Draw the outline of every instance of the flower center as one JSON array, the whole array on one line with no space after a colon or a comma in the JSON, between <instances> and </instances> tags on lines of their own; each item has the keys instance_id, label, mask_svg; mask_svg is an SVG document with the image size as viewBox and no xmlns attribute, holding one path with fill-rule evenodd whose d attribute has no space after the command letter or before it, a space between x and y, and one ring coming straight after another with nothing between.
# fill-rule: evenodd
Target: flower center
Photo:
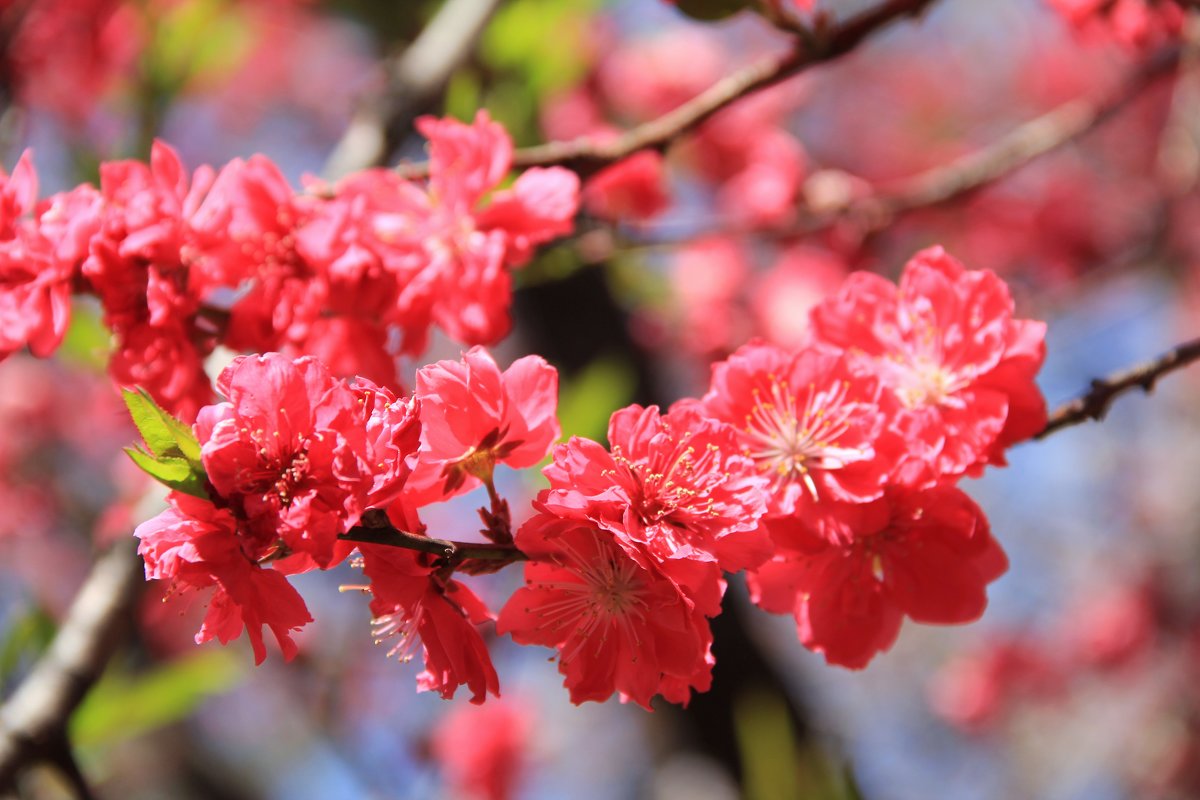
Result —
<instances>
[{"instance_id":1,"label":"flower center","mask_svg":"<svg viewBox=\"0 0 1200 800\"><path fill-rule=\"evenodd\" d=\"M912 409L924 406L944 404L949 396L961 388L962 380L943 365L923 357L917 357L911 363L896 366L894 373L894 388L897 395L906 408Z\"/></svg>"},{"instance_id":2,"label":"flower center","mask_svg":"<svg viewBox=\"0 0 1200 800\"><path fill-rule=\"evenodd\" d=\"M817 489L811 473L815 470L836 470L869 456L863 449L840 445L838 440L851 429L856 404L847 401L848 381L838 381L821 388L811 383L802 393L793 392L787 383L771 374L769 390L766 394L758 388L752 389L756 404L746 417L743 432L749 441L748 454L764 472L772 472L775 489L794 481L802 481L815 501Z\"/></svg>"}]
</instances>

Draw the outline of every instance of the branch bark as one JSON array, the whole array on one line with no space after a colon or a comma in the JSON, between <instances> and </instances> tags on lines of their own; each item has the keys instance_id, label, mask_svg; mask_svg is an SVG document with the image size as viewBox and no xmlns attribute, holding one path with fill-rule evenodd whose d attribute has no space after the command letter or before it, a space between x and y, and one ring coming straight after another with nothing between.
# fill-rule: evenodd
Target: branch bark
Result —
<instances>
[{"instance_id":1,"label":"branch bark","mask_svg":"<svg viewBox=\"0 0 1200 800\"><path fill-rule=\"evenodd\" d=\"M433 19L407 48L387 65L387 86L383 93L362 105L335 146L322 172L325 179L334 180L361 169L382 165L408 131L413 121L440 93L457 67L467 59L491 17L499 6L500 0L447 0Z\"/></svg>"},{"instance_id":2,"label":"branch bark","mask_svg":"<svg viewBox=\"0 0 1200 800\"><path fill-rule=\"evenodd\" d=\"M1136 389L1149 393L1153 390L1159 379L1200 359L1200 337L1183 343L1152 360L1131 368L1092 381L1090 391L1056 408L1049 416L1047 424L1033 439L1040 440L1060 430L1091 420L1101 421L1115 400L1123 394Z\"/></svg>"},{"instance_id":3,"label":"branch bark","mask_svg":"<svg viewBox=\"0 0 1200 800\"><path fill-rule=\"evenodd\" d=\"M494 561L508 563L527 559L525 555L512 544L504 543L483 543L463 542L440 539L401 530L392 525L383 510L373 508L364 514L360 525L339 536L342 540L404 548L433 555L445 560L447 564L456 565L465 560Z\"/></svg>"},{"instance_id":4,"label":"branch bark","mask_svg":"<svg viewBox=\"0 0 1200 800\"><path fill-rule=\"evenodd\" d=\"M1158 79L1173 72L1180 62L1181 49L1174 45L1156 53L1115 88L1096 98L1081 98L1070 101L1020 126L1010 133L981 149L949 163L911 177L889 187L881 187L875 195L841 209L835 214L819 219L807 227L807 233L822 229L845 217L860 217L866 220L865 233L875 232L890 224L896 216L913 210L941 205L959 199L1008 175L1034 160L1075 140L1101 125L1137 98Z\"/></svg>"},{"instance_id":5,"label":"branch bark","mask_svg":"<svg viewBox=\"0 0 1200 800\"><path fill-rule=\"evenodd\" d=\"M116 544L95 563L48 650L0 710L0 793L16 791L16 781L22 769L35 763L53 763L74 783L80 796L86 796L81 776L71 774L73 764L66 738L66 727L70 716L96 681L123 638L132 615L136 598L143 581L141 560L135 554L135 541L131 538Z\"/></svg>"},{"instance_id":6,"label":"branch bark","mask_svg":"<svg viewBox=\"0 0 1200 800\"><path fill-rule=\"evenodd\" d=\"M566 167L586 177L606 166L644 149L664 149L680 137L694 130L715 114L739 99L776 84L814 65L834 60L853 50L872 34L903 17L919 15L935 0L887 0L876 7L815 36L797 39L793 47L784 53L766 57L727 76L688 102L609 141L599 142L589 137L548 143L518 150L514 153L513 165L519 168L556 165ZM399 166L399 173L409 179L428 177L428 163Z\"/></svg>"}]
</instances>

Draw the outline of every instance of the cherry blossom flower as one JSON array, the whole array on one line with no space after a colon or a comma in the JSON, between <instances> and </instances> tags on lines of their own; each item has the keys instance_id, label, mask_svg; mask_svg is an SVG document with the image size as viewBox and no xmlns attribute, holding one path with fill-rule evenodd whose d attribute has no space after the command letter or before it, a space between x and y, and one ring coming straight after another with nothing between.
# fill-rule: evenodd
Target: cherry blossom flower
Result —
<instances>
[{"instance_id":1,"label":"cherry blossom flower","mask_svg":"<svg viewBox=\"0 0 1200 800\"><path fill-rule=\"evenodd\" d=\"M202 409L195 427L209 481L223 502L244 518L261 523L273 540L281 539L291 551L324 568L346 556L349 548L335 538L356 523L375 484L374 454L368 445L361 400L345 385L335 381L321 364L307 357L294 361L278 354L238 358L221 374L217 385L230 401Z\"/></svg>"},{"instance_id":2,"label":"cherry blossom flower","mask_svg":"<svg viewBox=\"0 0 1200 800\"><path fill-rule=\"evenodd\" d=\"M522 776L529 764L530 744L536 725L529 701L517 702L509 698L490 702L482 706L457 706L437 721L432 737L432 751L448 783L459 795L488 800L508 800L516 795Z\"/></svg>"},{"instance_id":3,"label":"cherry blossom flower","mask_svg":"<svg viewBox=\"0 0 1200 800\"><path fill-rule=\"evenodd\" d=\"M487 694L499 695L498 679L485 643L475 626L493 619L491 612L468 588L459 582L439 576L424 554L400 548L360 544L365 574L370 578L372 624L376 641L390 645L388 655L408 660L419 641L422 650L425 669L418 677L418 688L423 691L437 691L442 698L451 699L460 685L466 685L472 693L471 703L483 703ZM413 532L423 530L411 519L406 526Z\"/></svg>"},{"instance_id":4,"label":"cherry blossom flower","mask_svg":"<svg viewBox=\"0 0 1200 800\"><path fill-rule=\"evenodd\" d=\"M919 252L907 265L898 287L880 277L862 272L851 274L840 292L815 308L811 317L816 340L849 350L859 369L878 376L899 403L892 425L921 448L910 452L899 469L900 480L917 485L966 474L979 475L985 464L1003 465L1005 448L1038 432L1046 422L1045 401L1033 380L1044 359L1045 323L1014 318L1013 302L1005 284L990 271L969 271L938 247Z\"/></svg>"},{"instance_id":5,"label":"cherry blossom flower","mask_svg":"<svg viewBox=\"0 0 1200 800\"><path fill-rule=\"evenodd\" d=\"M112 329L118 341L108 367L116 382L129 386L138 385L150 392L162 406L191 420L198 408L211 400L211 387L201 365L216 342L195 325L203 276L191 270L186 219L194 211L214 178L210 168L200 168L190 182L176 153L162 142L155 142L149 166L136 161L108 162L101 166L101 191L105 204L101 231L91 240L82 271L103 304L105 324Z\"/></svg>"},{"instance_id":6,"label":"cherry blossom flower","mask_svg":"<svg viewBox=\"0 0 1200 800\"><path fill-rule=\"evenodd\" d=\"M806 647L823 654L829 663L854 668L864 668L876 653L888 650L894 642L905 615L918 622L945 624L965 623L980 618L986 606L986 586L1006 571L1008 561L992 536L983 512L962 491L948 486L927 490L893 489L875 502L840 505L817 520L816 530L799 525L775 559L751 574L752 599L766 610L795 615L799 638Z\"/></svg>"},{"instance_id":7,"label":"cherry blossom flower","mask_svg":"<svg viewBox=\"0 0 1200 800\"><path fill-rule=\"evenodd\" d=\"M760 341L739 348L729 359L714 365L710 390L699 402L709 415L734 427L746 452L771 481L770 515L787 515L821 501L865 502L879 497L899 451L899 443L885 431L887 418L881 407L881 388L875 377L852 372L849 357L835 350L809 347L793 353Z\"/></svg>"},{"instance_id":8,"label":"cherry blossom flower","mask_svg":"<svg viewBox=\"0 0 1200 800\"><path fill-rule=\"evenodd\" d=\"M669 206L670 198L665 188L665 175L662 155L656 151L645 150L634 154L600 171L587 181L583 194L584 205L589 213L605 219L645 221L657 216Z\"/></svg>"},{"instance_id":9,"label":"cherry blossom flower","mask_svg":"<svg viewBox=\"0 0 1200 800\"><path fill-rule=\"evenodd\" d=\"M691 690L705 691L711 683L711 632L704 615L673 580L663 573L635 547L623 546L614 535L585 523L540 513L522 526L517 535L517 546L532 559L525 567L525 585L514 593L500 613L496 631L509 634L520 644L538 644L559 649L559 668L573 703L607 700L614 692L649 709L653 695L662 694L672 702L686 702ZM713 585L719 582L716 565L703 564Z\"/></svg>"},{"instance_id":10,"label":"cherry blossom flower","mask_svg":"<svg viewBox=\"0 0 1200 800\"><path fill-rule=\"evenodd\" d=\"M145 561L147 579L170 580L172 595L190 589L215 587L202 627L195 637L198 644L216 638L224 645L236 638L245 630L254 650L256 663L262 663L266 656L261 627L267 626L276 637L285 659L290 660L298 650L290 634L312 620L301 597L280 572L259 566L258 559L263 550L261 533L249 530L247 521L239 520L230 510L216 507L214 503L173 492L169 499L172 507L138 527L134 534L140 539L138 551Z\"/></svg>"},{"instance_id":11,"label":"cherry blossom flower","mask_svg":"<svg viewBox=\"0 0 1200 800\"><path fill-rule=\"evenodd\" d=\"M556 415L558 372L537 355L520 358L502 373L484 348L476 347L463 354L461 361L440 361L418 371L415 395L421 402L422 437L417 462L405 490L406 497L417 507L469 490L490 479L497 462L516 468L531 467L543 458L561 431Z\"/></svg>"},{"instance_id":12,"label":"cherry blossom flower","mask_svg":"<svg viewBox=\"0 0 1200 800\"><path fill-rule=\"evenodd\" d=\"M640 543L659 561L680 558L714 560L726 571L736 571L763 563L774 549L758 522L765 512L768 480L760 475L754 462L742 455L737 433L728 425L705 417L696 407L678 407L661 416L657 407L644 408L634 405L613 413L608 430L611 454L596 442L577 437L555 449L554 462L543 470L552 487L538 499L542 506L555 515L588 521L619 536Z\"/></svg>"},{"instance_id":13,"label":"cherry blossom flower","mask_svg":"<svg viewBox=\"0 0 1200 800\"><path fill-rule=\"evenodd\" d=\"M25 152L9 177L0 172L0 360L27 345L36 356L49 356L63 340L70 317L70 294L74 263L58 257L53 243L39 229L33 217L37 194L37 178L29 154Z\"/></svg>"}]
</instances>

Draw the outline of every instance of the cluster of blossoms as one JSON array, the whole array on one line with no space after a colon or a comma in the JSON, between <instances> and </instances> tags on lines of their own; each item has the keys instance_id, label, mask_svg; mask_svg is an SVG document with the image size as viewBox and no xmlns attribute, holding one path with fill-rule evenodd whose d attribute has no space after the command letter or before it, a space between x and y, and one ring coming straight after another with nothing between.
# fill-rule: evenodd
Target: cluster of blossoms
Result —
<instances>
[{"instance_id":1,"label":"cluster of blossoms","mask_svg":"<svg viewBox=\"0 0 1200 800\"><path fill-rule=\"evenodd\" d=\"M383 385L396 385L396 355L422 352L432 325L465 344L493 343L510 329L511 270L527 262L535 246L570 231L578 202L578 179L562 168L528 169L507 189L497 189L512 167L512 141L483 111L472 124L426 118L418 126L430 141L429 180L417 183L384 169L360 172L329 188L315 183L296 194L273 163L262 156L233 161L219 171L204 166L189 176L171 147L156 142L149 164L127 160L101 164L99 189L88 184L37 202L36 176L26 155L10 177L0 177L0 358L27 345L39 357L53 352L66 334L73 291L97 296L115 343L108 367L116 383L146 388L162 406L190 421L213 396L202 362L219 343L235 350L317 356L339 376L363 375Z\"/></svg>"},{"instance_id":2,"label":"cluster of blossoms","mask_svg":"<svg viewBox=\"0 0 1200 800\"><path fill-rule=\"evenodd\" d=\"M137 529L149 576L186 588L217 587L198 640L249 633L261 661L263 624L293 653L289 632L310 620L284 575L336 565L358 547L378 640L394 643L390 652L406 657L420 642L426 664L418 684L448 696L465 683L477 702L498 691L498 679L476 625L491 619L518 643L554 647L573 702L620 697L648 707L656 694L678 704L712 684L711 618L720 613L727 573L747 572L754 601L769 611L794 614L801 642L834 664L859 668L893 643L904 617L928 623L966 623L984 612L987 585L1006 569L1006 560L979 508L954 484L1004 461L1005 449L1043 428L1047 412L1033 380L1044 356L1044 324L1016 318L1008 288L991 272L972 272L936 247L913 257L898 286L873 274L857 273L812 311L809 340L795 350L753 341L713 367L710 390L667 409L631 405L612 414L605 445L578 436L558 445L557 372L537 356L523 357L503 372L481 347L419 370L412 398L399 398L369 382L341 383L314 360L274 354L239 359L220 377L228 402L202 409L195 426L208 498L172 494L171 509ZM417 511L481 485L488 488L492 508L481 510L490 544L461 544L428 537ZM492 479L496 464L529 468L552 453L532 515L514 534ZM490 571L523 560L526 580L495 616L454 574Z\"/></svg>"}]
</instances>

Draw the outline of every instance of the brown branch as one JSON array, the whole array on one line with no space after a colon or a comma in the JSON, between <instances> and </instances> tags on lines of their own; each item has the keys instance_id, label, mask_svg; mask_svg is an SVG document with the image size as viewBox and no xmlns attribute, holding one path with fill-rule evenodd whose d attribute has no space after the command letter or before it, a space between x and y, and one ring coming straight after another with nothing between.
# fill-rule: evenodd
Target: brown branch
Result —
<instances>
[{"instance_id":1,"label":"brown branch","mask_svg":"<svg viewBox=\"0 0 1200 800\"><path fill-rule=\"evenodd\" d=\"M74 762L70 756L66 736L67 723L72 713L98 678L122 639L131 618L138 591L143 582L141 561L134 553L133 537L115 545L95 563L48 650L0 710L0 793L15 791L16 778L23 769L36 763L51 763L58 767L75 786L78 796L86 796L80 775L72 773Z\"/></svg>"},{"instance_id":2,"label":"brown branch","mask_svg":"<svg viewBox=\"0 0 1200 800\"><path fill-rule=\"evenodd\" d=\"M727 76L688 102L609 141L600 142L588 137L548 143L518 150L514 155L513 164L517 167L558 165L567 167L586 177L606 166L644 149L664 149L677 139L695 129L715 114L739 99L776 84L814 65L833 60L851 51L872 34L902 17L918 15L935 0L887 0L871 11L865 12L806 40L801 37L788 52L766 57ZM428 163L401 165L397 170L406 178L427 177Z\"/></svg>"},{"instance_id":3,"label":"brown branch","mask_svg":"<svg viewBox=\"0 0 1200 800\"><path fill-rule=\"evenodd\" d=\"M867 220L865 232L873 232L887 226L897 215L914 210L945 204L991 184L1038 158L1075 140L1102 124L1141 95L1144 90L1159 78L1174 71L1180 60L1180 47L1169 47L1155 54L1116 87L1099 97L1072 100L1022 125L1010 133L985 147L956 160L904 180L890 187L881 187L874 196L850 204L836 213L818 220L807 228L808 232L825 228L841 217L861 217Z\"/></svg>"},{"instance_id":4,"label":"brown branch","mask_svg":"<svg viewBox=\"0 0 1200 800\"><path fill-rule=\"evenodd\" d=\"M1150 393L1159 379L1200 359L1200 337L1181 344L1153 360L1103 378L1092 380L1090 391L1054 410L1049 416L1046 426L1033 438L1040 440L1060 430L1090 420L1102 420L1117 397L1135 389Z\"/></svg>"},{"instance_id":5,"label":"brown branch","mask_svg":"<svg viewBox=\"0 0 1200 800\"><path fill-rule=\"evenodd\" d=\"M447 564L456 565L466 560L495 561L509 563L526 559L525 555L512 544L502 543L477 543L446 540L400 530L392 525L385 514L376 508L364 514L360 525L339 536L342 540L397 547L433 555L445 560Z\"/></svg>"},{"instance_id":6,"label":"brown branch","mask_svg":"<svg viewBox=\"0 0 1200 800\"><path fill-rule=\"evenodd\" d=\"M711 235L758 235L788 239L816 233L844 220L856 220L864 236L878 232L905 213L949 203L1006 177L1035 159L1067 145L1106 122L1139 97L1145 89L1180 63L1181 48L1171 47L1157 53L1112 90L1097 98L1072 100L1024 124L1002 138L969 155L898 182L862 199L850 199L848 189L831 188L833 194L846 194L845 198L822 202L821 210L808 209L804 219L796 226L780 230L764 230L742 226L730 227L706 226L700 234L690 233L683 236L653 235L633 241L619 241L615 233L607 228L595 228L580 235L575 242L586 264L605 264L615 253L677 246ZM814 173L841 185L848 178L830 170Z\"/></svg>"},{"instance_id":7,"label":"brown branch","mask_svg":"<svg viewBox=\"0 0 1200 800\"><path fill-rule=\"evenodd\" d=\"M334 180L361 169L382 165L408 130L412 122L443 90L455 69L468 58L479 37L499 5L500 0L447 0L433 19L401 54L387 63L387 86L381 94L361 105L329 157L322 172L325 179Z\"/></svg>"}]
</instances>

